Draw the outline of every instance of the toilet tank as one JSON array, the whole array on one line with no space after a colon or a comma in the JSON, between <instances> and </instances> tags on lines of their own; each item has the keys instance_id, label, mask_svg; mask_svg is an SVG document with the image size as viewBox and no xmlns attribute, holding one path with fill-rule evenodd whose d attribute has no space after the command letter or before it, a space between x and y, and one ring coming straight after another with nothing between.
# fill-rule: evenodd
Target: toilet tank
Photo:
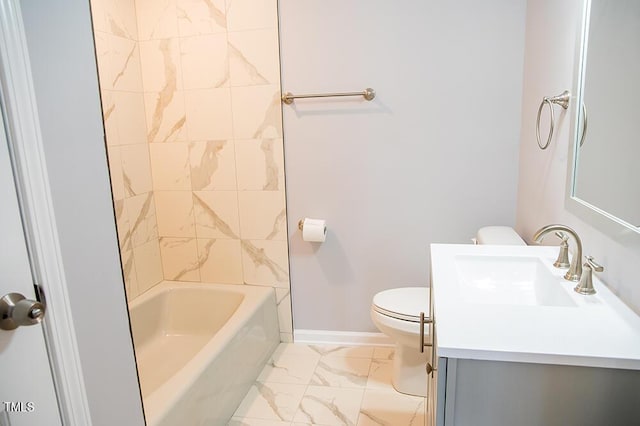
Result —
<instances>
[{"instance_id":1,"label":"toilet tank","mask_svg":"<svg viewBox=\"0 0 640 426\"><path fill-rule=\"evenodd\" d=\"M527 245L524 241L513 228L506 226L487 226L478 230L476 238L476 244L502 245Z\"/></svg>"}]
</instances>

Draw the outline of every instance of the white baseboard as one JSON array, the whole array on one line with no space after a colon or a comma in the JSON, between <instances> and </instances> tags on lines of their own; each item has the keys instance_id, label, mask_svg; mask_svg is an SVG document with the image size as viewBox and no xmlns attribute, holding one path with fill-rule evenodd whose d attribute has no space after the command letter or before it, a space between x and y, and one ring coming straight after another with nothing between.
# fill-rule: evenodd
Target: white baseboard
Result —
<instances>
[{"instance_id":1,"label":"white baseboard","mask_svg":"<svg viewBox=\"0 0 640 426\"><path fill-rule=\"evenodd\" d=\"M315 330L295 329L293 335L293 339L295 343L318 344L345 345L350 346L365 346L369 345L384 346L393 346L395 342L383 333L363 332L350 332L327 330Z\"/></svg>"}]
</instances>

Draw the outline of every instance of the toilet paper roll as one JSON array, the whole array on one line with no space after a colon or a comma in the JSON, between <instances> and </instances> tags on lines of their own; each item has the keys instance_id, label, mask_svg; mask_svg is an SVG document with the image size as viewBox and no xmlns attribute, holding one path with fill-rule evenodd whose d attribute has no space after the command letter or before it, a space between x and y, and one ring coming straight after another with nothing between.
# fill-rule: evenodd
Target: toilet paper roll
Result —
<instances>
[{"instance_id":1,"label":"toilet paper roll","mask_svg":"<svg viewBox=\"0 0 640 426\"><path fill-rule=\"evenodd\" d=\"M301 222L302 236L304 241L313 242L324 242L326 238L326 220L305 218Z\"/></svg>"}]
</instances>

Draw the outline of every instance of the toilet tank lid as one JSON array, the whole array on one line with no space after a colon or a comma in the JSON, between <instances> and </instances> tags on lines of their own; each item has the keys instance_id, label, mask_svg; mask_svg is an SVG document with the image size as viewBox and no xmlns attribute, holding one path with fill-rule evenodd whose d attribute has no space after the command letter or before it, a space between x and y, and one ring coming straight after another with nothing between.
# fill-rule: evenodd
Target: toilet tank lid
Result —
<instances>
[{"instance_id":1,"label":"toilet tank lid","mask_svg":"<svg viewBox=\"0 0 640 426\"><path fill-rule=\"evenodd\" d=\"M477 243L480 244L503 245L527 245L524 241L513 228L506 226L487 226L478 230L477 235Z\"/></svg>"},{"instance_id":2,"label":"toilet tank lid","mask_svg":"<svg viewBox=\"0 0 640 426\"><path fill-rule=\"evenodd\" d=\"M373 298L373 305L389 314L397 314L408 317L412 320L419 318L421 312L424 312L427 317L429 316L429 288L425 287L406 287L404 288L396 288L383 291L376 294Z\"/></svg>"}]
</instances>

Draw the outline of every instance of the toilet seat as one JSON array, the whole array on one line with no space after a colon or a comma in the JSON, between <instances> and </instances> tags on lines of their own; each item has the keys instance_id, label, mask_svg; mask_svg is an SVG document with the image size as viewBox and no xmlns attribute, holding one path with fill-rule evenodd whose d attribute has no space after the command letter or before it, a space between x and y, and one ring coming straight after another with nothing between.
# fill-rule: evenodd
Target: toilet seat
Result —
<instances>
[{"instance_id":1,"label":"toilet seat","mask_svg":"<svg viewBox=\"0 0 640 426\"><path fill-rule=\"evenodd\" d=\"M396 288L383 291L375 295L372 302L372 309L380 314L399 320L420 323L420 313L424 311L425 317L429 316L430 307L429 294L429 288L423 287L410 287L406 288Z\"/></svg>"}]
</instances>

